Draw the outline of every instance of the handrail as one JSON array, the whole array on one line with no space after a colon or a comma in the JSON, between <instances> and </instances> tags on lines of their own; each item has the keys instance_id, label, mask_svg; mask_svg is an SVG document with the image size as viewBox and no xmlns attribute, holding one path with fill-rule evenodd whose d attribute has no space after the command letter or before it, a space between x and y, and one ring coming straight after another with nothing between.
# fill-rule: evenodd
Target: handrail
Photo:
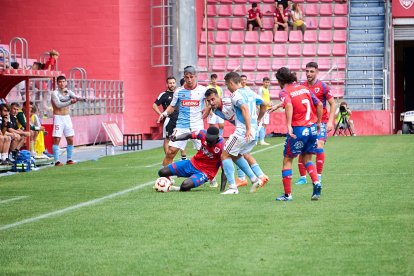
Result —
<instances>
[{"instance_id":1,"label":"handrail","mask_svg":"<svg viewBox=\"0 0 414 276\"><path fill-rule=\"evenodd\" d=\"M85 69L81 67L74 67L70 69L69 74L69 79L75 79L76 72L79 72L81 76L81 79L85 79L87 78L87 74Z\"/></svg>"},{"instance_id":2,"label":"handrail","mask_svg":"<svg viewBox=\"0 0 414 276\"><path fill-rule=\"evenodd\" d=\"M28 68L28 43L26 39L21 37L15 37L13 38L12 38L9 44L10 54L11 54L11 58L15 61L17 60L17 43L20 42L21 48L21 54L20 58L21 62L21 68Z\"/></svg>"}]
</instances>

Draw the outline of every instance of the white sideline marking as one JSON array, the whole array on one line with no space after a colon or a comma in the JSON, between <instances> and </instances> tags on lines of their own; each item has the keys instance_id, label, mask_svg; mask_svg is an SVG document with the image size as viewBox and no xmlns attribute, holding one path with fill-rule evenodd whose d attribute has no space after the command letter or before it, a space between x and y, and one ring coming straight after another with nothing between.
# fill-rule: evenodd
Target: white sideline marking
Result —
<instances>
[{"instance_id":1,"label":"white sideline marking","mask_svg":"<svg viewBox=\"0 0 414 276\"><path fill-rule=\"evenodd\" d=\"M154 183L153 181L149 181L151 182L144 183L131 188L114 193L110 194L106 196L85 202L52 212L44 214L39 216L26 219L11 224L7 224L0 227L0 231L2 231L19 226L25 224L38 221L49 217L54 216L60 215L71 211L96 204L106 200L114 198L134 191L141 189Z\"/></svg>"},{"instance_id":2,"label":"white sideline marking","mask_svg":"<svg viewBox=\"0 0 414 276\"><path fill-rule=\"evenodd\" d=\"M2 200L0 200L0 204L2 204L14 201L23 199L29 197L27 196L15 196L13 197L8 199Z\"/></svg>"},{"instance_id":3,"label":"white sideline marking","mask_svg":"<svg viewBox=\"0 0 414 276\"><path fill-rule=\"evenodd\" d=\"M281 144L278 144L264 148L250 153L252 154L259 153L267 150L271 148L274 148L285 144L283 143L279 143ZM161 166L162 164L162 162L158 162L160 163L157 163L145 166L145 168L148 168L156 166Z\"/></svg>"}]
</instances>

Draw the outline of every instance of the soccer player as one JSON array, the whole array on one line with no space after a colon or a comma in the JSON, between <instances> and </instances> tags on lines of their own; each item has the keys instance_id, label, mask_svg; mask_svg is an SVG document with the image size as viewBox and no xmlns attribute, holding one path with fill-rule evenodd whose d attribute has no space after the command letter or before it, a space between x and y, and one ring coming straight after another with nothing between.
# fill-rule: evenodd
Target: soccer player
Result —
<instances>
[{"instance_id":1,"label":"soccer player","mask_svg":"<svg viewBox=\"0 0 414 276\"><path fill-rule=\"evenodd\" d=\"M254 174L247 161L241 155L249 153L256 143L255 137L257 130L257 120L262 118L265 111L266 105L263 104L263 100L255 93L242 87L240 75L235 72L231 72L225 75L225 82L227 87L232 94L231 99L231 104L234 109L235 132L231 134L229 138L226 142L222 157L222 164L224 172L229 183L229 189L221 194L239 194L236 183L235 184L233 161L251 180L253 185L250 191L255 192L258 187L262 185L262 181ZM221 101L216 102L214 96L209 96L207 101L213 110L217 108ZM256 107L257 103L263 105L260 110L259 116L257 116Z\"/></svg>"},{"instance_id":2,"label":"soccer player","mask_svg":"<svg viewBox=\"0 0 414 276\"><path fill-rule=\"evenodd\" d=\"M224 120L216 115L212 112L211 112L208 117L208 122L209 126L213 126L216 124L217 124L220 131L220 135L223 135L224 124ZM217 84L217 78L218 78L217 74L214 74L214 73L210 75L210 82L207 88L215 88L217 92L219 97L221 98L223 97L223 93L221 88Z\"/></svg>"},{"instance_id":3,"label":"soccer player","mask_svg":"<svg viewBox=\"0 0 414 276\"><path fill-rule=\"evenodd\" d=\"M306 66L306 75L307 81L302 84L321 101L323 105L323 109L322 122L320 127L320 131L318 135L318 139L316 153L316 165L319 181L321 181L323 168L324 167L325 159L324 146L326 142L327 138L327 133L334 129L334 124L336 105L333 97L328 86L323 82L317 79L318 71L318 64L315 62L309 62ZM298 159L298 165L300 176L296 184L301 185L307 183L306 174L306 169L301 155ZM330 109L328 114L327 103L329 103Z\"/></svg>"},{"instance_id":4,"label":"soccer player","mask_svg":"<svg viewBox=\"0 0 414 276\"><path fill-rule=\"evenodd\" d=\"M261 121L260 120L261 125L259 127L259 137L260 145L264 145L266 146L270 145L270 144L264 141L264 139L266 135L266 126L269 124L270 120L270 116L269 112L265 112L265 113ZM259 88L258 95L261 96L266 103L271 103L270 98L269 85L270 87L270 80L268 77L264 77L263 80L263 85Z\"/></svg>"},{"instance_id":5,"label":"soccer player","mask_svg":"<svg viewBox=\"0 0 414 276\"><path fill-rule=\"evenodd\" d=\"M169 177L173 175L180 177L187 177L179 187L172 186L172 190L188 191L203 184L209 180L211 181L216 175L221 164L221 156L225 142L223 138L219 134L219 129L216 127L210 127L206 130L202 130L190 133L186 133L176 136L171 136L170 138L172 142L190 139L197 139L201 141L201 148L197 151L196 155L189 160L183 160L170 164L159 170L158 174L161 177Z\"/></svg>"},{"instance_id":6,"label":"soccer player","mask_svg":"<svg viewBox=\"0 0 414 276\"><path fill-rule=\"evenodd\" d=\"M322 187L317 175L315 166L312 161L312 154L315 152L318 132L320 126L323 108L322 103L304 86L296 83L296 75L292 73L288 68L282 67L277 71L276 76L282 90L279 95L281 103L285 109L287 133L284 151L282 174L282 180L284 188L284 195L276 198L277 201L291 201L292 161L297 155L302 154L303 161L306 169L310 175L313 182L313 192L311 198L313 200L319 200Z\"/></svg>"},{"instance_id":7,"label":"soccer player","mask_svg":"<svg viewBox=\"0 0 414 276\"><path fill-rule=\"evenodd\" d=\"M182 134L200 130L204 128L202 113L204 105L204 94L206 90L206 87L197 84L197 72L193 66L188 66L184 68L184 77L185 81L184 86L176 90L170 105L167 108L159 117L158 122L167 117L177 108L179 113L176 125L174 136L178 136ZM179 149L185 150L187 140L182 141L170 141L168 150L162 164L164 166L171 164ZM201 145L199 140L193 139L192 140L195 150L199 150Z\"/></svg>"},{"instance_id":8,"label":"soccer player","mask_svg":"<svg viewBox=\"0 0 414 276\"><path fill-rule=\"evenodd\" d=\"M73 150L74 149L73 142L74 134L75 134L70 116L69 114L70 110L69 106L76 103L79 101L84 101L86 100L76 95L71 91L67 89L67 81L64 75L57 78L58 89L53 91L51 97L51 101L53 109L54 118L53 123L53 144L52 148L55 161L55 166L64 166L59 160L59 145L62 135L64 135L66 139L67 143L67 160L66 164L71 165L77 163L72 160Z\"/></svg>"}]
</instances>

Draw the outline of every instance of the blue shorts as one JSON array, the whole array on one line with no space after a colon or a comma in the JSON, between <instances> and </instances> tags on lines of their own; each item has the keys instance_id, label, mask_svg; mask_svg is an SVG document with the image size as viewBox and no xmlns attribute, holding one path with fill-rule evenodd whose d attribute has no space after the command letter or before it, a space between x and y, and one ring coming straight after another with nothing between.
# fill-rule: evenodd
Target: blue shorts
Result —
<instances>
[{"instance_id":1,"label":"blue shorts","mask_svg":"<svg viewBox=\"0 0 414 276\"><path fill-rule=\"evenodd\" d=\"M326 123L321 123L320 126L320 131L318 135L318 140L321 140L325 142L326 143L327 138Z\"/></svg>"},{"instance_id":2,"label":"blue shorts","mask_svg":"<svg viewBox=\"0 0 414 276\"><path fill-rule=\"evenodd\" d=\"M190 160L182 160L168 165L169 170L175 175L179 177L189 177L193 182L195 187L197 187L203 184L208 181L208 179L207 175L195 168L192 164Z\"/></svg>"},{"instance_id":3,"label":"blue shorts","mask_svg":"<svg viewBox=\"0 0 414 276\"><path fill-rule=\"evenodd\" d=\"M294 139L288 135L287 135L285 143L284 152L284 157L294 158L302 153L309 153L314 154L316 153L317 139L318 135L316 123L313 126L307 127L298 126L293 128L293 132L296 136L296 139Z\"/></svg>"}]
</instances>

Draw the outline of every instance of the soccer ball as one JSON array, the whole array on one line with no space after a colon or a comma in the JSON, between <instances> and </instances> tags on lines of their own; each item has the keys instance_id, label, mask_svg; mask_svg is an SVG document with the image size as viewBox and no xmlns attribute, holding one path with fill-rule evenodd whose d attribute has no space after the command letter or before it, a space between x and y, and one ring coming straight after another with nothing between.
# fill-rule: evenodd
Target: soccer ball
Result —
<instances>
[{"instance_id":1,"label":"soccer ball","mask_svg":"<svg viewBox=\"0 0 414 276\"><path fill-rule=\"evenodd\" d=\"M159 177L155 182L155 187L156 191L161 192L169 192L172 184L171 185L171 181L168 178L164 177Z\"/></svg>"}]
</instances>

